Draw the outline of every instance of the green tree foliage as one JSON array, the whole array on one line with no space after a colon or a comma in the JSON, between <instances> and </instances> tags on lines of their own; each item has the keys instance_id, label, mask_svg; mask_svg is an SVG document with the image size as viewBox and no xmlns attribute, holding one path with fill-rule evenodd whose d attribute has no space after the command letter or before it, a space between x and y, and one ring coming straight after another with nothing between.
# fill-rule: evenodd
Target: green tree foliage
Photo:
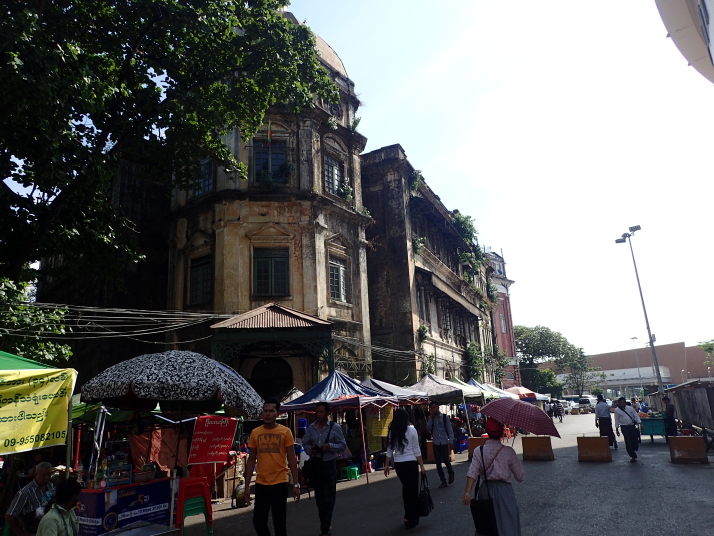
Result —
<instances>
[{"instance_id":1,"label":"green tree foliage","mask_svg":"<svg viewBox=\"0 0 714 536\"><path fill-rule=\"evenodd\" d=\"M522 326L514 326L514 333L517 351L519 356L521 376L524 386L531 389L537 389L538 364L548 361L557 362L574 349L573 345L561 334L543 326L530 327Z\"/></svg>"},{"instance_id":2,"label":"green tree foliage","mask_svg":"<svg viewBox=\"0 0 714 536\"><path fill-rule=\"evenodd\" d=\"M706 358L703 363L706 365L710 365L714 364L714 338L713 340L700 342L697 346L703 350L706 354Z\"/></svg>"},{"instance_id":3,"label":"green tree foliage","mask_svg":"<svg viewBox=\"0 0 714 536\"><path fill-rule=\"evenodd\" d=\"M284 3L278 0L75 0L34 1L20 0L1 4L0 11L0 217L0 275L21 281L23 268L39 258L64 253L79 255L90 250L121 250L135 260L139 257L121 233L133 225L111 206L112 187L122 158L137 163L152 182L166 185L167 196L174 180L187 188L201 177L201 161L208 158L239 177L244 171L220 137L237 126L247 138L256 133L267 109L278 101L294 112L313 105L315 96L334 101L338 92L317 59L314 37L306 26L295 25L275 11Z\"/></svg>"},{"instance_id":4,"label":"green tree foliage","mask_svg":"<svg viewBox=\"0 0 714 536\"><path fill-rule=\"evenodd\" d=\"M559 383L553 370L549 369L539 369L536 370L533 378L534 384L527 387L537 392L550 394L553 397L558 398L562 395L563 385Z\"/></svg>"},{"instance_id":5,"label":"green tree foliage","mask_svg":"<svg viewBox=\"0 0 714 536\"><path fill-rule=\"evenodd\" d=\"M470 378L473 378L477 381L482 381L483 372L484 370L484 360L480 346L477 342L470 341L465 351L465 363L469 370Z\"/></svg>"},{"instance_id":6,"label":"green tree foliage","mask_svg":"<svg viewBox=\"0 0 714 536\"><path fill-rule=\"evenodd\" d=\"M52 342L42 336L58 336L65 334L64 317L67 310L61 309L44 309L28 305L32 298L31 287L26 283L17 285L8 279L0 279L0 350L41 362L54 362L68 359L72 353L69 346Z\"/></svg>"},{"instance_id":7,"label":"green tree foliage","mask_svg":"<svg viewBox=\"0 0 714 536\"><path fill-rule=\"evenodd\" d=\"M453 224L458 233L463 237L466 242L470 245L475 242L478 234L472 218L471 216L465 215L455 211L453 214Z\"/></svg>"},{"instance_id":8,"label":"green tree foliage","mask_svg":"<svg viewBox=\"0 0 714 536\"><path fill-rule=\"evenodd\" d=\"M568 388L582 396L584 391L600 384L606 379L605 375L598 369L592 367L591 358L585 354L581 347L565 353L555 364L559 372L565 373L564 385Z\"/></svg>"}]
</instances>

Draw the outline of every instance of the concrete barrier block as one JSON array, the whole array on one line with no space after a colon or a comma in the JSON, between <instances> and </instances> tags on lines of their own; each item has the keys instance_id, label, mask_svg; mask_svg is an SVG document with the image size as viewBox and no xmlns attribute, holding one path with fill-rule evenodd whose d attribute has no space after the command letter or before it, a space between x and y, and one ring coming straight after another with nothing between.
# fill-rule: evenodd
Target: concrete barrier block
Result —
<instances>
[{"instance_id":1,"label":"concrete barrier block","mask_svg":"<svg viewBox=\"0 0 714 536\"><path fill-rule=\"evenodd\" d=\"M578 462L612 462L612 455L609 446L609 441L607 437L577 437L578 451Z\"/></svg>"},{"instance_id":2,"label":"concrete barrier block","mask_svg":"<svg viewBox=\"0 0 714 536\"><path fill-rule=\"evenodd\" d=\"M668 439L670 451L671 462L677 464L700 463L707 464L709 463L707 455L706 444L705 438L700 436L669 436Z\"/></svg>"},{"instance_id":3,"label":"concrete barrier block","mask_svg":"<svg viewBox=\"0 0 714 536\"><path fill-rule=\"evenodd\" d=\"M550 461L555 460L550 436L522 436L523 460L536 461Z\"/></svg>"},{"instance_id":4,"label":"concrete barrier block","mask_svg":"<svg viewBox=\"0 0 714 536\"><path fill-rule=\"evenodd\" d=\"M478 437L468 437L468 460L472 459L474 449L482 445L484 445L488 438Z\"/></svg>"}]
</instances>

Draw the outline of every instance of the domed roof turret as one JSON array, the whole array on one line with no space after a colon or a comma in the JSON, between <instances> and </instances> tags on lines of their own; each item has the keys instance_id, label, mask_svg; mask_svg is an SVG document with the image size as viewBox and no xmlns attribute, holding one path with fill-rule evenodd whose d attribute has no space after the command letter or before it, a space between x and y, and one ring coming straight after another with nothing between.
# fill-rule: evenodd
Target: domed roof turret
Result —
<instances>
[{"instance_id":1,"label":"domed roof turret","mask_svg":"<svg viewBox=\"0 0 714 536\"><path fill-rule=\"evenodd\" d=\"M339 56L331 46L323 39L318 35L313 32L315 36L317 48L321 60L325 65L345 78L349 78L343 63ZM289 20L298 25L302 25L291 12L285 11L281 14Z\"/></svg>"}]
</instances>

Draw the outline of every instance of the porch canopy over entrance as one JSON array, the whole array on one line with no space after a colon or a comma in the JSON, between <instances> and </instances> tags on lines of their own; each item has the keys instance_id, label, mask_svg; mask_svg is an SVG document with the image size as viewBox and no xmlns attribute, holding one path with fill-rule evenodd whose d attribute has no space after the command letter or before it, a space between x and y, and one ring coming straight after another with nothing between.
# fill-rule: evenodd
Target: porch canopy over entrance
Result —
<instances>
[{"instance_id":1,"label":"porch canopy over entrance","mask_svg":"<svg viewBox=\"0 0 714 536\"><path fill-rule=\"evenodd\" d=\"M334 350L333 323L328 321L276 303L269 303L211 326L214 331L213 344L213 357L219 361L229 363L246 378L261 396L282 398L294 387L305 390L319 381L320 371L334 372Z\"/></svg>"}]
</instances>

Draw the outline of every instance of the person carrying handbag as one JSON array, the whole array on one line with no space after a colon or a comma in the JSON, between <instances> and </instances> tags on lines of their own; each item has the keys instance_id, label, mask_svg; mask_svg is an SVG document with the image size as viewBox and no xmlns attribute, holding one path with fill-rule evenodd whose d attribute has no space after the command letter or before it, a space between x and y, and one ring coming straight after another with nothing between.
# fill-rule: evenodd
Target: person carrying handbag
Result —
<instances>
[{"instance_id":1,"label":"person carrying handbag","mask_svg":"<svg viewBox=\"0 0 714 536\"><path fill-rule=\"evenodd\" d=\"M409 417L405 409L399 408L394 411L393 419L389 426L388 441L384 471L385 478L389 476L390 470L390 463L393 459L395 471L402 484L402 495L404 510L404 524L407 529L415 528L419 523L420 510L419 503L420 492L419 481L419 471L424 476L426 472L418 442L418 437L415 428L409 424Z\"/></svg>"},{"instance_id":2,"label":"person carrying handbag","mask_svg":"<svg viewBox=\"0 0 714 536\"><path fill-rule=\"evenodd\" d=\"M481 485L477 491L478 499L492 499L498 536L520 536L521 532L519 511L511 481L512 476L521 483L525 477L522 465L513 448L501 444L500 440L503 434L504 425L490 417L486 422L486 431L489 437L485 444L479 450L475 450L467 475L467 481L463 499L464 505L471 505L471 492L478 477L488 479L488 485Z\"/></svg>"},{"instance_id":3,"label":"person carrying handbag","mask_svg":"<svg viewBox=\"0 0 714 536\"><path fill-rule=\"evenodd\" d=\"M316 468L309 479L310 485L314 490L321 528L321 535L326 536L330 534L332 517L336 498L336 461L338 457L346 448L346 442L341 427L328 419L330 412L330 405L326 402L317 402L315 409L315 415L316 419L308 428L303 440L303 447L310 455L310 459L305 464L313 464Z\"/></svg>"}]
</instances>

